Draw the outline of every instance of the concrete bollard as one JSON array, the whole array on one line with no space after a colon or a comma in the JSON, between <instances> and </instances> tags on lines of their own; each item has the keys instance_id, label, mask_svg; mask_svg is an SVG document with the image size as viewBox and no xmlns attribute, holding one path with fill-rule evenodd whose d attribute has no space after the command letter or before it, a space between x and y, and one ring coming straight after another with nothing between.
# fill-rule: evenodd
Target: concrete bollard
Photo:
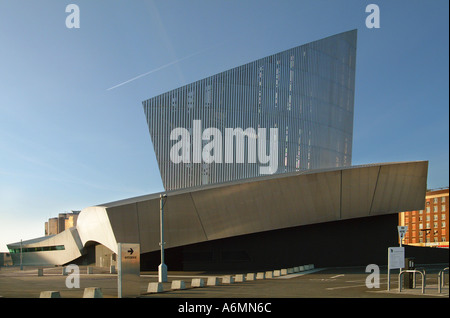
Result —
<instances>
[{"instance_id":1,"label":"concrete bollard","mask_svg":"<svg viewBox=\"0 0 450 318\"><path fill-rule=\"evenodd\" d=\"M37 273L38 277L43 276L43 269L42 268L38 268L37 271Z\"/></svg>"},{"instance_id":2,"label":"concrete bollard","mask_svg":"<svg viewBox=\"0 0 450 318\"><path fill-rule=\"evenodd\" d=\"M147 292L150 293L159 293L163 292L163 283L156 282L152 282L148 284Z\"/></svg>"},{"instance_id":3,"label":"concrete bollard","mask_svg":"<svg viewBox=\"0 0 450 318\"><path fill-rule=\"evenodd\" d=\"M205 283L203 278L193 278L191 282L191 287L204 287Z\"/></svg>"},{"instance_id":4,"label":"concrete bollard","mask_svg":"<svg viewBox=\"0 0 450 318\"><path fill-rule=\"evenodd\" d=\"M294 272L294 268L288 268L287 270L287 274L293 274Z\"/></svg>"},{"instance_id":5,"label":"concrete bollard","mask_svg":"<svg viewBox=\"0 0 450 318\"><path fill-rule=\"evenodd\" d=\"M299 266L299 271L301 272L305 270L305 267L303 266Z\"/></svg>"},{"instance_id":6,"label":"concrete bollard","mask_svg":"<svg viewBox=\"0 0 450 318\"><path fill-rule=\"evenodd\" d=\"M84 289L83 298L103 298L103 296L101 288L95 287L88 287Z\"/></svg>"},{"instance_id":7,"label":"concrete bollard","mask_svg":"<svg viewBox=\"0 0 450 318\"><path fill-rule=\"evenodd\" d=\"M288 274L288 273L287 269L281 269L280 271L280 275L283 276Z\"/></svg>"},{"instance_id":8,"label":"concrete bollard","mask_svg":"<svg viewBox=\"0 0 450 318\"><path fill-rule=\"evenodd\" d=\"M237 274L234 279L236 283L237 282L245 282L245 276L242 274Z\"/></svg>"},{"instance_id":9,"label":"concrete bollard","mask_svg":"<svg viewBox=\"0 0 450 318\"><path fill-rule=\"evenodd\" d=\"M281 276L281 270L274 270L273 275L273 277L277 277Z\"/></svg>"},{"instance_id":10,"label":"concrete bollard","mask_svg":"<svg viewBox=\"0 0 450 318\"><path fill-rule=\"evenodd\" d=\"M208 277L207 282L207 286L216 286L220 284L219 281L220 280L216 277Z\"/></svg>"},{"instance_id":11,"label":"concrete bollard","mask_svg":"<svg viewBox=\"0 0 450 318\"><path fill-rule=\"evenodd\" d=\"M273 278L274 277L273 274L274 274L273 271L266 271L265 273L265 277L268 278Z\"/></svg>"},{"instance_id":12,"label":"concrete bollard","mask_svg":"<svg viewBox=\"0 0 450 318\"><path fill-rule=\"evenodd\" d=\"M256 279L259 280L263 280L267 277L266 276L264 272L258 272L256 276Z\"/></svg>"},{"instance_id":13,"label":"concrete bollard","mask_svg":"<svg viewBox=\"0 0 450 318\"><path fill-rule=\"evenodd\" d=\"M176 290L180 290L185 289L185 282L181 280L174 280L171 285L171 289Z\"/></svg>"},{"instance_id":14,"label":"concrete bollard","mask_svg":"<svg viewBox=\"0 0 450 318\"><path fill-rule=\"evenodd\" d=\"M223 276L222 279L222 284L230 284L234 283L234 278L232 276L226 275L228 276Z\"/></svg>"},{"instance_id":15,"label":"concrete bollard","mask_svg":"<svg viewBox=\"0 0 450 318\"><path fill-rule=\"evenodd\" d=\"M40 298L61 298L60 293L59 291L42 291L40 294Z\"/></svg>"},{"instance_id":16,"label":"concrete bollard","mask_svg":"<svg viewBox=\"0 0 450 318\"><path fill-rule=\"evenodd\" d=\"M248 273L246 276L246 280L250 281L255 280L255 273Z\"/></svg>"},{"instance_id":17,"label":"concrete bollard","mask_svg":"<svg viewBox=\"0 0 450 318\"><path fill-rule=\"evenodd\" d=\"M298 266L293 268L294 273L300 272L299 271L299 267Z\"/></svg>"}]
</instances>

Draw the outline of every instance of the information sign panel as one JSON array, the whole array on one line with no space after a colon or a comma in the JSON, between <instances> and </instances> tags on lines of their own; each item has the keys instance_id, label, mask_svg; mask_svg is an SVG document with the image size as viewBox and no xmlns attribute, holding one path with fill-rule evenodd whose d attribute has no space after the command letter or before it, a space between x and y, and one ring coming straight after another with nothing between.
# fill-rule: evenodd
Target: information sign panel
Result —
<instances>
[{"instance_id":1,"label":"information sign panel","mask_svg":"<svg viewBox=\"0 0 450 318\"><path fill-rule=\"evenodd\" d=\"M405 254L405 248L403 247L389 247L388 250L388 263L389 269L400 269L406 267L404 266Z\"/></svg>"},{"instance_id":2,"label":"information sign panel","mask_svg":"<svg viewBox=\"0 0 450 318\"><path fill-rule=\"evenodd\" d=\"M140 244L136 243L118 243L118 253L119 251L118 260L118 298L131 297L136 297L140 295Z\"/></svg>"}]
</instances>

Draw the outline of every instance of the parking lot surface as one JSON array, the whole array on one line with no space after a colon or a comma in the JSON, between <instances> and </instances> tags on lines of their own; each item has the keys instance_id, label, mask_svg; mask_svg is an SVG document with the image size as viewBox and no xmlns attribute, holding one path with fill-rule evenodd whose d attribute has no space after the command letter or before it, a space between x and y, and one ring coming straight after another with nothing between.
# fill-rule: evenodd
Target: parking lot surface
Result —
<instances>
[{"instance_id":1,"label":"parking lot surface","mask_svg":"<svg viewBox=\"0 0 450 318\"><path fill-rule=\"evenodd\" d=\"M221 283L216 286L206 286L207 277L221 278L227 275L235 277L236 273L178 272L168 272L168 283L163 283L163 291L158 293L147 293L149 283L158 281L157 272L141 272L140 284L141 292L138 298L220 298L283 298L287 299L308 298L449 298L448 269L445 275L445 285L438 292L437 277L440 270L449 265L443 264L423 266L426 272L426 286L422 291L422 277L418 275L415 288L398 290L398 270L391 271L390 278L390 291L387 287L388 277L386 267L380 267L379 280L375 280L372 272L363 267L335 268L318 268L265 279L247 280L243 282ZM42 291L58 291L62 298L83 298L84 289L90 287L97 287L101 289L103 298L117 298L117 274L111 274L102 268L93 268L92 274L87 274L86 267L80 266L79 288L68 288L66 284L68 277L63 275L61 268L43 268L43 276L38 276L36 267L25 267L22 271L18 267L0 268L0 296L4 298L39 298ZM191 287L192 278L203 278L205 282L205 287ZM177 290L171 288L173 280L182 280L185 284L185 289Z\"/></svg>"}]
</instances>

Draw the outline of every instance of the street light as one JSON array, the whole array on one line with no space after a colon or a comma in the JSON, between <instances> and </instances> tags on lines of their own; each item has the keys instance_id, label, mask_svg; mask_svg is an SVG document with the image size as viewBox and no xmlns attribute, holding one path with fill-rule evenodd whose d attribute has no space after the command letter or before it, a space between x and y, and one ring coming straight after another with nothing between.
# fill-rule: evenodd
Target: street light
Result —
<instances>
[{"instance_id":1,"label":"street light","mask_svg":"<svg viewBox=\"0 0 450 318\"><path fill-rule=\"evenodd\" d=\"M167 195L165 194L160 194L160 235L161 257L161 263L158 268L158 280L160 283L165 282L167 282L167 267L164 262L164 244L165 246L164 237L164 208L165 202L167 199Z\"/></svg>"},{"instance_id":2,"label":"street light","mask_svg":"<svg viewBox=\"0 0 450 318\"><path fill-rule=\"evenodd\" d=\"M23 245L22 240L21 238L20 245L20 270L23 270Z\"/></svg>"},{"instance_id":3,"label":"street light","mask_svg":"<svg viewBox=\"0 0 450 318\"><path fill-rule=\"evenodd\" d=\"M427 228L419 230L425 233L425 247L428 246L427 241L427 235L431 232L431 228Z\"/></svg>"}]
</instances>

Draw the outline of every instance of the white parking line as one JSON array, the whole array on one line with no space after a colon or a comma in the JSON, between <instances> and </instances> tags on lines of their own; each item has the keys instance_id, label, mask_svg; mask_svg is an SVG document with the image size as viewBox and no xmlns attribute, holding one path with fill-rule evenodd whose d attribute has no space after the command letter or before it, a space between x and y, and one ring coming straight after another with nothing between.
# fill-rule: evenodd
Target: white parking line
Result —
<instances>
[{"instance_id":1,"label":"white parking line","mask_svg":"<svg viewBox=\"0 0 450 318\"><path fill-rule=\"evenodd\" d=\"M331 287L325 289L327 290L331 290L342 289L351 288L362 287L366 287L366 284L363 284L359 285L355 285L345 286ZM387 282L380 282L380 285L387 284Z\"/></svg>"},{"instance_id":2,"label":"white parking line","mask_svg":"<svg viewBox=\"0 0 450 318\"><path fill-rule=\"evenodd\" d=\"M318 269L314 269L301 272L286 275L282 276L276 277L273 278L280 279L288 279L296 277L298 277L309 274L324 270L327 268L316 268Z\"/></svg>"},{"instance_id":3,"label":"white parking line","mask_svg":"<svg viewBox=\"0 0 450 318\"><path fill-rule=\"evenodd\" d=\"M367 285L363 284L365 285L356 285L346 286L334 287L326 288L326 290L331 290L342 289L351 288L360 287L364 287Z\"/></svg>"}]
</instances>

